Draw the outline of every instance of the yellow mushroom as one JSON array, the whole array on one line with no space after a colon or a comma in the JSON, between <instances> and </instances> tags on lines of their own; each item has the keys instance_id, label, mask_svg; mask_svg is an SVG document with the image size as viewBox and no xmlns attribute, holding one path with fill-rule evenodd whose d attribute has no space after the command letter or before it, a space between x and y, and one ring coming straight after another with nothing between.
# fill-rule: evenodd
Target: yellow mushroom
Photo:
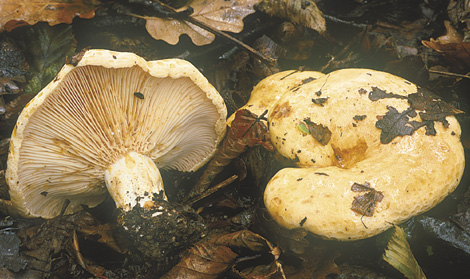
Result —
<instances>
[{"instance_id":1,"label":"yellow mushroom","mask_svg":"<svg viewBox=\"0 0 470 279\"><path fill-rule=\"evenodd\" d=\"M308 71L288 70L271 75L260 81L253 89L251 93L250 98L246 104L238 110L247 109L258 116L262 115L265 111L270 109L281 96L290 91L294 91L303 84L311 82L324 75L323 73L314 71ZM227 123L229 126L235 117L235 113L228 118Z\"/></svg>"},{"instance_id":2,"label":"yellow mushroom","mask_svg":"<svg viewBox=\"0 0 470 279\"><path fill-rule=\"evenodd\" d=\"M436 98L425 96L417 86L403 79L387 73L364 69L345 69L336 71L304 85L294 92L290 90L279 99L273 107L268 117L269 130L272 143L280 154L297 162L298 168L286 168L281 170L269 181L264 194L265 205L276 222L289 229L301 227L326 239L351 240L366 238L377 234L415 215L425 212L443 200L459 183L464 171L464 153L460 138L461 128L453 115L456 111ZM442 108L440 119L434 110Z\"/></svg>"}]
</instances>

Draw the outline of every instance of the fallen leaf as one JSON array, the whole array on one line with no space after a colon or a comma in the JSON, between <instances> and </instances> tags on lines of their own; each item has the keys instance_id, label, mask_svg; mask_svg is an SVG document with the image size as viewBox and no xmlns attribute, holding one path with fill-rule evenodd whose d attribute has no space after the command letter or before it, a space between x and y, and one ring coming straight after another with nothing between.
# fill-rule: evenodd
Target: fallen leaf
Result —
<instances>
[{"instance_id":1,"label":"fallen leaf","mask_svg":"<svg viewBox=\"0 0 470 279\"><path fill-rule=\"evenodd\" d=\"M243 249L247 249L251 251L250 256L254 252L259 254L267 252L272 255L272 261L266 266L257 264L254 268L248 269L249 274L246 274L241 271L236 271L244 278L256 278L250 275L258 274L261 278L270 278L266 276L269 276L283 269L277 261L279 254L279 250L273 247L272 244L263 237L248 230L243 230L227 234L221 233L213 234L208 236L196 244L188 250L182 260L167 273L160 278L164 279L193 278L207 279L218 278L223 272L231 267L235 264L238 257L243 257ZM240 255L234 252L234 250L239 251Z\"/></svg>"},{"instance_id":2,"label":"fallen leaf","mask_svg":"<svg viewBox=\"0 0 470 279\"><path fill-rule=\"evenodd\" d=\"M212 1L206 0L193 0L187 5L177 10L183 11L190 7L193 9L193 13L189 16L207 25L220 31L227 31L236 33L241 32L244 26L243 18L255 12L253 6L257 4L262 0L239 0L235 1L217 0ZM158 40L163 40L170 44L174 45L178 43L179 37L183 34L187 34L191 39L195 45L200 46L210 44L215 39L215 35L195 25L184 20L170 19L151 17L144 17L146 20L146 29L152 37Z\"/></svg>"},{"instance_id":3,"label":"fallen leaf","mask_svg":"<svg viewBox=\"0 0 470 279\"><path fill-rule=\"evenodd\" d=\"M331 137L331 132L328 127L321 124L317 124L311 121L310 118L305 118L304 121L308 129L310 134L321 144L324 146L330 141Z\"/></svg>"},{"instance_id":4,"label":"fallen leaf","mask_svg":"<svg viewBox=\"0 0 470 279\"><path fill-rule=\"evenodd\" d=\"M28 260L24 256L20 254L20 246L21 242L15 232L6 230L0 230L0 267L6 267L11 270L17 272L24 269L28 263Z\"/></svg>"},{"instance_id":5,"label":"fallen leaf","mask_svg":"<svg viewBox=\"0 0 470 279\"><path fill-rule=\"evenodd\" d=\"M462 67L466 68L470 67L470 42L462 42L463 38L462 35L458 33L449 21L444 21L446 32L445 34L435 39L431 38L429 41L423 40L422 43L423 45L436 51L442 54L449 59L451 63Z\"/></svg>"},{"instance_id":6,"label":"fallen leaf","mask_svg":"<svg viewBox=\"0 0 470 279\"><path fill-rule=\"evenodd\" d=\"M413 117L416 116L416 112L412 109L408 109L400 113L393 107L387 105L388 112L380 119L376 123L376 127L382 130L380 137L381 143L386 144L391 142L394 138L398 136L411 135L415 129L409 121L409 116Z\"/></svg>"},{"instance_id":7,"label":"fallen leaf","mask_svg":"<svg viewBox=\"0 0 470 279\"><path fill-rule=\"evenodd\" d=\"M422 279L426 278L424 274L416 260L413 255L410 247L407 241L405 232L401 227L395 226L395 231L391 239L388 244L384 254L383 259L403 274L410 279Z\"/></svg>"},{"instance_id":8,"label":"fallen leaf","mask_svg":"<svg viewBox=\"0 0 470 279\"><path fill-rule=\"evenodd\" d=\"M458 114L463 113L463 111L457 109L452 106L444 101L443 101L431 93L424 90L424 89L420 89L417 93L410 94L408 97L408 101L413 109L424 111L419 113L420 116L423 121L438 121L442 122L445 127L448 127L448 123L445 118L446 116Z\"/></svg>"},{"instance_id":9,"label":"fallen leaf","mask_svg":"<svg viewBox=\"0 0 470 279\"><path fill-rule=\"evenodd\" d=\"M374 216L373 215L377 202L381 202L384 197L383 193L372 188L371 188L369 183L367 181L363 184L354 183L351 188L351 191L356 192L368 192L364 194L354 197L351 209L356 212L368 217Z\"/></svg>"},{"instance_id":10,"label":"fallen leaf","mask_svg":"<svg viewBox=\"0 0 470 279\"><path fill-rule=\"evenodd\" d=\"M391 98L406 99L406 97L398 94L390 93L385 92L387 91L382 90L377 87L372 87L372 91L370 91L368 96L371 101L375 101L386 98Z\"/></svg>"},{"instance_id":11,"label":"fallen leaf","mask_svg":"<svg viewBox=\"0 0 470 279\"><path fill-rule=\"evenodd\" d=\"M51 25L56 25L62 23L70 24L75 16L78 16L82 18L92 18L99 3L97 0L71 0L67 1L59 0L37 0L33 1L25 0L2 0L0 3L0 32L4 30L10 31L17 27L25 25L33 25L41 21L47 22Z\"/></svg>"},{"instance_id":12,"label":"fallen leaf","mask_svg":"<svg viewBox=\"0 0 470 279\"><path fill-rule=\"evenodd\" d=\"M248 147L252 147L256 145L261 145L272 152L274 149L269 139L268 129L264 115L258 116L245 108L236 112L235 118L234 118L225 138L206 168L196 184L188 195L189 199L205 191L218 173L234 159L244 152L245 152Z\"/></svg>"},{"instance_id":13,"label":"fallen leaf","mask_svg":"<svg viewBox=\"0 0 470 279\"><path fill-rule=\"evenodd\" d=\"M322 13L318 8L315 3L315 1L309 0L264 0L258 5L258 9L272 16L276 16L293 22L294 23L303 25L314 30L323 35L326 33L326 25L325 20Z\"/></svg>"},{"instance_id":14,"label":"fallen leaf","mask_svg":"<svg viewBox=\"0 0 470 279\"><path fill-rule=\"evenodd\" d=\"M76 43L71 25L48 26L46 23L35 25L28 29L15 35L15 40L19 47L25 54L28 60L31 73L31 77L27 80L27 84L24 88L24 92L28 94L36 94L54 78L60 69L66 62L67 58L72 57L75 51Z\"/></svg>"}]
</instances>

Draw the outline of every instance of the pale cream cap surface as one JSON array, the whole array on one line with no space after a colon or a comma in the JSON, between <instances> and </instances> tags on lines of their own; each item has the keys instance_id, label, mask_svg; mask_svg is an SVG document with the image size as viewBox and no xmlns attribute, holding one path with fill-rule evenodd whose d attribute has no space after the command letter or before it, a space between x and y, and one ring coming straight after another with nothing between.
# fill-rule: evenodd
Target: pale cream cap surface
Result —
<instances>
[{"instance_id":1,"label":"pale cream cap surface","mask_svg":"<svg viewBox=\"0 0 470 279\"><path fill-rule=\"evenodd\" d=\"M363 69L346 69L336 71L303 86L294 93L286 94L277 102L268 118L272 142L282 155L296 161L300 168L287 168L278 172L267 185L264 198L267 209L275 220L284 227L291 229L301 227L324 238L343 240L361 239L375 235L413 216L427 211L445 198L459 183L464 171L464 153L460 138L461 128L454 116L446 116L450 126L446 129L441 122L435 122L436 136L427 135L424 127L417 129L412 135L398 136L386 145L380 142L381 130L375 126L377 121L388 112L387 106L391 106L401 112L411 107L405 98L387 98L371 101L368 94L376 87L389 93L405 96L417 92L417 86L403 79L386 73ZM354 198L365 193L351 191L353 183L366 184L384 194L383 200L377 203L373 215L369 217L351 210ZM331 140L325 145L320 144L313 136L302 131L298 126L306 118L331 130ZM311 101L319 97L328 99L320 105ZM419 115L409 120L422 121Z\"/></svg>"},{"instance_id":2,"label":"pale cream cap surface","mask_svg":"<svg viewBox=\"0 0 470 279\"><path fill-rule=\"evenodd\" d=\"M246 104L238 110L247 109L258 116L262 115L267 109L268 113L265 116L269 115L269 112L272 107L280 98L283 95L290 91L297 90L297 88L303 84L308 83L324 75L323 73L314 71L308 71L288 70L271 75L260 81L253 89L251 93L250 98ZM227 120L227 125L230 125L235 117L235 112Z\"/></svg>"}]
</instances>

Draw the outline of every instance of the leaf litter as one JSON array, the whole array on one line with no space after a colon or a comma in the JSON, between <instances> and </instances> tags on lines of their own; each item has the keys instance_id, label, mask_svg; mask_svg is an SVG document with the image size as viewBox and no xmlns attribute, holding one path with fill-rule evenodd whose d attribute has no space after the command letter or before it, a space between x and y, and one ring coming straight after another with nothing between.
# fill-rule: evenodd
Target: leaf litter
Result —
<instances>
[{"instance_id":1,"label":"leaf litter","mask_svg":"<svg viewBox=\"0 0 470 279\"><path fill-rule=\"evenodd\" d=\"M396 111L398 115L391 115L386 117L396 117L402 125L391 125L389 138L401 133L404 125L416 129L424 126L432 132L431 126L435 121L442 122L445 126L445 116L459 114L457 110L469 110L466 98L456 99L455 96L463 96L458 87L465 83L456 77L439 75L437 79L431 81L426 74L431 72L434 66L443 66L455 71L465 78L466 70L465 42L455 42L439 40L440 48L428 49L425 56L420 40L430 38L430 34L437 34L436 25L444 26L441 18L431 14L424 22L422 18L404 16L404 11L391 7L383 14L382 1L378 0L371 4L361 1L348 2L350 6L343 6L344 10L337 10L327 1L315 1L316 6L323 14L317 13L327 20L329 30L321 36L310 35L322 32L314 28L303 29L306 18L299 14L306 10L305 3L311 1L262 1L278 9L285 2L290 7L301 7L290 13L301 19L293 26L289 22L280 24L276 21L285 19L285 11L277 11L272 18L261 17L267 24L267 29L247 29L254 17L257 20L263 12L259 12L252 16L243 18L245 29L239 35L244 41L251 42L264 35L270 38L270 48L275 46L279 51L275 52L280 58L280 63L273 70L281 70L287 68L305 68L320 69L332 58L328 71L337 67L352 67L372 65L376 68L391 68L392 62L401 63L405 69L409 68L414 70L401 72L411 81L416 77L437 92L444 92L446 100L454 100L453 105L449 107L438 101L417 95L409 98L410 108L420 115L424 122L414 123L410 112L405 113ZM53 223L49 222L43 228L37 225L17 233L22 245L19 255L27 255L33 260L22 272L31 272L32 267L48 271L52 274L66 274L71 278L85 278L91 274L113 278L143 278L151 269L135 263L137 261L112 249L113 253L122 257L117 260L118 268L93 256L86 249L90 242L96 245L97 238L109 243L114 243L112 236L106 236L105 230L111 233L112 229L98 225L93 228L78 228L74 226L54 225L59 233L52 234L53 230L46 228ZM280 256L286 275L299 276L295 278L326 278L325 274L317 277L315 269L329 254L323 254L317 251L323 249L334 255L334 248L322 241L312 241L311 236L298 231L294 232L277 232L274 228L264 235L274 245L278 245L281 252ZM243 155L248 172L245 182L255 184L261 189L267 176L281 166L272 164L275 156L258 146ZM274 261L266 265L256 267L260 262L255 259L264 259L265 255L272 259L267 249L261 253L253 252L247 254L240 250L228 247L232 252L236 251L237 257L224 272L240 277L249 274L265 278L270 277ZM16 117L28 100L28 95L19 93L4 96L6 112L0 119L0 127L3 137L8 138ZM459 252L469 248L462 244L466 234L461 234L463 230L449 222L427 222L429 218L419 220L431 231L435 231L436 239L447 241L449 233L453 233L457 236L451 245ZM461 15L469 14L469 9L455 4L452 0L447 10L445 5L428 2L426 12L446 11L456 32L465 35L463 27L469 20ZM25 70L24 78L27 82L39 72L49 72L53 67L46 69L50 66L38 68L35 59L40 61L41 51L32 51L37 45L29 43L24 44L16 37L14 41L24 54L27 62L31 68ZM256 64L255 59L249 56L243 64L248 66L237 69L238 75L228 74L222 77L221 84L228 80L235 85L241 75L251 81L245 83L249 88L272 69L268 68L264 71L259 71L255 74L251 66ZM67 50L74 47L74 39L76 24L85 21L78 19L72 23L73 29L61 35L69 43L54 49L59 53L63 51L55 67L59 68L67 55ZM217 48L188 48L181 52L181 57L195 61L209 52L214 59ZM260 231L260 220L235 225ZM16 31L20 34L33 29L30 25L15 29L12 33L3 33L2 37L12 37ZM211 229L222 224L227 228L229 222L206 218ZM438 268L446 273L445 278L454 275L449 268L450 264L440 263ZM469 224L465 213L460 213L454 220L458 219L462 228ZM169 48L158 42L159 55L179 56L165 53ZM43 260L49 262L50 251L59 252L53 255L52 267L43 266ZM448 46L454 47L457 59L451 59L453 53L441 50ZM334 32L338 26L351 36L343 37ZM293 49L285 43L284 38L290 38L298 47ZM228 201L246 198L235 191ZM358 264L377 267L375 261L367 263L362 257ZM136 52L139 43L128 44L128 51ZM229 207L230 212L240 210L240 206L235 203ZM236 47L231 47L233 55L244 54ZM407 10L416 9L415 3L406 3ZM23 81L16 82L19 91L25 89ZM206 57L201 65L210 64L215 61ZM214 68L201 66L209 76ZM96 46L88 41L83 42L77 37L81 46L85 45ZM217 204L217 199L212 197L204 206L210 208L211 200ZM291 261L293 253L296 259L302 261L300 265ZM410 61L425 61L426 67L418 63L410 64ZM133 24L140 21L127 17L127 22ZM42 86L38 85L29 92L36 93ZM37 83L47 84L47 78L34 79L43 81ZM348 259L340 257L339 262L348 263ZM71 223L78 222L79 218L75 216ZM2 167L7 163L3 154ZM302 121L305 130L309 133L307 125ZM12 21L12 27L17 27L16 22ZM106 7L110 1L102 1ZM217 245L223 247L228 254L227 246ZM429 270L429 263L419 262L426 265ZM445 35L452 38L452 32ZM467 116L458 115L462 120ZM465 126L461 125L464 129L463 140L465 136ZM173 0L163 2L173 4ZM75 228L70 231L64 227ZM334 265L327 264L325 269ZM445 231L436 231L442 227ZM263 166L256 166L260 161ZM228 213L221 212L221 217ZM120 1L120 3L126 3L131 1ZM299 38L298 31L303 32ZM135 265L128 266L129 261ZM402 121L408 116L407 122ZM2 194L2 199L8 197ZM88 21L95 22L96 18ZM112 13L105 16L112 17ZM412 75L411 79L405 75ZM457 5L450 9L452 4ZM368 30L365 23L371 28ZM278 26L280 31L276 34ZM265 154L260 157L258 153ZM233 90L238 90L234 85ZM192 176L198 177L199 173ZM247 262L252 265L247 267ZM337 270L337 275L342 271ZM302 49L304 42L306 47ZM359 117L354 121L360 121ZM22 26L23 22L18 21ZM77 3L81 1L71 1Z\"/></svg>"}]
</instances>

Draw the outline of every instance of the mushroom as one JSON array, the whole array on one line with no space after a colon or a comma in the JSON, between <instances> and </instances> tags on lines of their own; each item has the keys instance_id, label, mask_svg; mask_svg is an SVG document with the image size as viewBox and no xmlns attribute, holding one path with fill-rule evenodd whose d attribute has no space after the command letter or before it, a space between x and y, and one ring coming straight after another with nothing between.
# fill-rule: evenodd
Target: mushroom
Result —
<instances>
[{"instance_id":1,"label":"mushroom","mask_svg":"<svg viewBox=\"0 0 470 279\"><path fill-rule=\"evenodd\" d=\"M70 202L64 214L70 214L81 209L83 205L93 207L101 203L109 192L117 207L127 211L138 205L142 207L156 195L165 196L159 169L176 169L182 171L195 171L210 159L225 132L226 107L220 95L201 73L187 61L171 59L148 62L135 54L102 50L87 50L73 64L66 64L51 83L46 86L23 110L12 134L6 176L12 203L16 210L25 217L52 218L59 215L66 199Z\"/></svg>"},{"instance_id":2,"label":"mushroom","mask_svg":"<svg viewBox=\"0 0 470 279\"><path fill-rule=\"evenodd\" d=\"M452 114L460 112L435 97L430 97L414 84L392 74L366 69L345 69L333 72L283 95L272 109L268 117L269 130L272 143L280 154L297 162L298 168L285 168L276 173L268 183L264 195L265 205L273 219L288 229L303 228L326 239L349 240L363 239L377 234L411 217L425 212L440 202L458 186L464 170L464 153L460 138L461 130L458 122Z\"/></svg>"},{"instance_id":3,"label":"mushroom","mask_svg":"<svg viewBox=\"0 0 470 279\"><path fill-rule=\"evenodd\" d=\"M238 110L247 109L259 116L263 114L267 109L269 111L280 97L291 90L295 90L303 84L308 83L324 75L323 73L314 71L307 71L289 70L287 71L279 72L269 76L260 81L253 89L251 93L250 98L247 103ZM233 113L227 120L227 124L230 125L234 118L236 113Z\"/></svg>"},{"instance_id":4,"label":"mushroom","mask_svg":"<svg viewBox=\"0 0 470 279\"><path fill-rule=\"evenodd\" d=\"M192 199L207 190L213 179L234 159L235 159L248 148L261 143L266 149L270 149L269 140L265 141L268 137L266 134L267 128L266 121L261 116L267 114L277 100L288 91L296 91L299 86L312 81L323 75L322 73L313 71L303 71L291 70L277 73L266 78L259 82L252 91L248 102L234 113L227 119L227 124L229 128L227 135L214 157L209 163L201 176L191 191L187 196L188 199ZM257 120L250 125L246 125L251 117L260 117L259 121ZM242 120L232 127L232 125L237 113ZM250 138L250 140L245 139Z\"/></svg>"}]
</instances>

